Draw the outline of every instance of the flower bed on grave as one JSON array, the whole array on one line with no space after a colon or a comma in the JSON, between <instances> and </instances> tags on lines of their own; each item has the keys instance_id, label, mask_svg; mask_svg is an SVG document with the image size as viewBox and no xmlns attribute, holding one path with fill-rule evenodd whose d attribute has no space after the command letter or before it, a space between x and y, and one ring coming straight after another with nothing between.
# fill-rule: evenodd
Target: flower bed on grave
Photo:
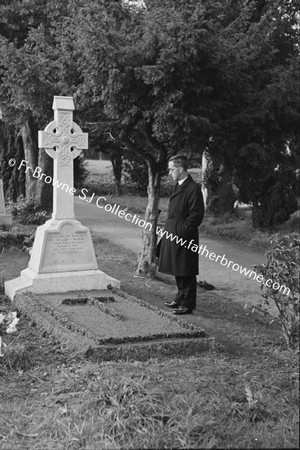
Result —
<instances>
[{"instance_id":1,"label":"flower bed on grave","mask_svg":"<svg viewBox=\"0 0 300 450\"><path fill-rule=\"evenodd\" d=\"M207 349L208 343L203 330L195 326L182 321L168 312L159 309L113 287L110 291L94 291L78 293L48 294L38 295L31 293L18 294L15 298L16 305L38 326L55 337L60 342L63 349L76 352L83 353L91 359L96 361L127 359L143 360L154 357L196 354Z\"/></svg>"}]
</instances>

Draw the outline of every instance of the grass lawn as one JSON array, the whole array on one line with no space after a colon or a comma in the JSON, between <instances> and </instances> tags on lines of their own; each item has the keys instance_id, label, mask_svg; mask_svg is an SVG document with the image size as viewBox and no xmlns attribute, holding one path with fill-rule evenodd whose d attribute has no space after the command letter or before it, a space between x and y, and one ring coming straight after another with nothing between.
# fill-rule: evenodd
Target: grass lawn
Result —
<instances>
[{"instance_id":1,"label":"grass lawn","mask_svg":"<svg viewBox=\"0 0 300 450\"><path fill-rule=\"evenodd\" d=\"M78 355L65 353L57 342L22 315L17 334L4 336L7 347L5 356L0 359L0 450L94 449L231 448L299 448L298 423L298 359L296 354L285 349L283 339L276 325L267 323L263 317L247 315L239 304L210 296L208 301L203 290L198 288L197 313L183 319L202 326L212 339L210 348L204 353L189 358L162 360L115 362L96 364ZM117 276L126 292L161 308L175 288L170 276L156 280L148 280L134 277L136 258L134 253L97 238L94 243L100 268L110 275ZM15 277L27 263L29 256L17 249L4 249L1 255L0 266L2 281ZM2 293L0 297L0 312L15 309Z\"/></svg>"}]
</instances>

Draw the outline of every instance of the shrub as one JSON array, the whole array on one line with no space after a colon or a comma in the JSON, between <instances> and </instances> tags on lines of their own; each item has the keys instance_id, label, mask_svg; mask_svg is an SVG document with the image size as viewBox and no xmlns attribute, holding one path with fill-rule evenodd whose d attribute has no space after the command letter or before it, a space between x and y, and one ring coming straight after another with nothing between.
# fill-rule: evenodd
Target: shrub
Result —
<instances>
[{"instance_id":1,"label":"shrub","mask_svg":"<svg viewBox=\"0 0 300 450\"><path fill-rule=\"evenodd\" d=\"M169 198L171 195L174 187L174 183L171 181L170 180L168 176L163 176L161 180L160 195L161 198L165 197Z\"/></svg>"},{"instance_id":2,"label":"shrub","mask_svg":"<svg viewBox=\"0 0 300 450\"><path fill-rule=\"evenodd\" d=\"M33 246L34 234L30 236L26 234L18 232L17 230L13 229L9 231L4 231L0 229L0 252L5 248L15 247L24 250L26 250Z\"/></svg>"},{"instance_id":3,"label":"shrub","mask_svg":"<svg viewBox=\"0 0 300 450\"><path fill-rule=\"evenodd\" d=\"M142 196L147 196L148 176L148 168L146 162L141 159L137 159L135 160L125 160L123 163L123 175L125 183L130 183L135 187L137 192Z\"/></svg>"},{"instance_id":4,"label":"shrub","mask_svg":"<svg viewBox=\"0 0 300 450\"><path fill-rule=\"evenodd\" d=\"M129 189L133 195L147 196L148 180L149 180L147 163L141 159L137 159L133 160L123 160L123 180L126 187L127 184L127 189ZM170 180L167 174L167 169L163 168L161 175L160 193L160 197L168 197L171 195L174 185Z\"/></svg>"},{"instance_id":5,"label":"shrub","mask_svg":"<svg viewBox=\"0 0 300 450\"><path fill-rule=\"evenodd\" d=\"M274 289L274 283L270 288L263 283L261 286L263 292L261 301L252 309L258 310L272 317L272 320L278 321L281 325L284 337L289 348L293 348L297 346L299 342L299 292L300 288L299 273L299 266L300 260L299 253L300 235L295 233L290 235L281 236L276 234L270 237L270 249L267 253L267 264L257 265L255 267L263 276L265 280L270 279L276 281L280 286L283 285L289 289L289 295L279 289ZM275 304L278 315L273 315L269 312L268 307L270 300Z\"/></svg>"},{"instance_id":6,"label":"shrub","mask_svg":"<svg viewBox=\"0 0 300 450\"><path fill-rule=\"evenodd\" d=\"M300 231L300 211L299 209L293 213L290 217L288 221L284 222L279 228L282 233L292 233L294 232L299 233Z\"/></svg>"},{"instance_id":7,"label":"shrub","mask_svg":"<svg viewBox=\"0 0 300 450\"><path fill-rule=\"evenodd\" d=\"M23 224L28 225L28 224L39 225L43 224L46 220L50 218L50 214L48 211L42 210L35 200L33 199L26 200L24 197L19 197L17 201L9 204L9 208L12 215L19 223Z\"/></svg>"},{"instance_id":8,"label":"shrub","mask_svg":"<svg viewBox=\"0 0 300 450\"><path fill-rule=\"evenodd\" d=\"M280 225L287 221L292 213L297 210L297 180L295 172L292 168L280 167L273 169L263 165L265 169L264 173L259 176L262 178L256 178L255 174L250 175L248 180L241 180L239 186L239 191L242 201L253 204L252 215L253 226L256 228L270 229Z\"/></svg>"},{"instance_id":9,"label":"shrub","mask_svg":"<svg viewBox=\"0 0 300 450\"><path fill-rule=\"evenodd\" d=\"M80 154L79 157L75 158L74 163L74 188L79 189L85 185L88 174L87 164L85 156L82 154Z\"/></svg>"}]
</instances>

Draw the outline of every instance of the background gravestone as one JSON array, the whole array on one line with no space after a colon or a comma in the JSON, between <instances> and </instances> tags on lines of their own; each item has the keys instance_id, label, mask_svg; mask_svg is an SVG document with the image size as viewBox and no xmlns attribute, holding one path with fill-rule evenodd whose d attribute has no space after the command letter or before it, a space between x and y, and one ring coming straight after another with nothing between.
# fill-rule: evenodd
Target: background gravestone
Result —
<instances>
[{"instance_id":1,"label":"background gravestone","mask_svg":"<svg viewBox=\"0 0 300 450\"><path fill-rule=\"evenodd\" d=\"M11 215L7 214L6 214L4 197L3 182L3 181L4 180L0 179L0 225L11 225L12 221L12 219Z\"/></svg>"},{"instance_id":2,"label":"background gravestone","mask_svg":"<svg viewBox=\"0 0 300 450\"><path fill-rule=\"evenodd\" d=\"M53 217L37 229L28 267L21 272L21 277L5 282L5 292L12 300L17 292L30 291L37 294L100 289L106 289L108 285L119 287L120 282L99 270L89 229L76 220L74 214L73 161L80 153L84 149L88 148L88 134L82 132L79 126L73 122L73 114L74 106L72 97L61 97L55 96L53 104L54 114L54 120L44 130L39 132L39 147L44 149L54 161L53 192ZM40 172L40 179L43 179Z\"/></svg>"}]
</instances>

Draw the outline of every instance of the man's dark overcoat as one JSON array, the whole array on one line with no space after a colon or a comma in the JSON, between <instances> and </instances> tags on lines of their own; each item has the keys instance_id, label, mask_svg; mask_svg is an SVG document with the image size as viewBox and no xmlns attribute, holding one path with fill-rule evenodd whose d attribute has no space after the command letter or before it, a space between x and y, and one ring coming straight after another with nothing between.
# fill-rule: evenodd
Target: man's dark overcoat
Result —
<instances>
[{"instance_id":1,"label":"man's dark overcoat","mask_svg":"<svg viewBox=\"0 0 300 450\"><path fill-rule=\"evenodd\" d=\"M165 225L165 231L175 237L173 241L164 235L159 243L159 256L158 271L164 273L171 274L177 276L193 276L198 274L199 256L198 252L195 252L196 247L194 246L199 244L198 228L203 219L204 213L204 206L203 197L200 185L195 182L189 174L185 181L174 190L170 198L167 219ZM182 238L181 242L186 240L185 244L176 243L176 236L178 239ZM192 239L194 239L189 249L187 247Z\"/></svg>"}]
</instances>

